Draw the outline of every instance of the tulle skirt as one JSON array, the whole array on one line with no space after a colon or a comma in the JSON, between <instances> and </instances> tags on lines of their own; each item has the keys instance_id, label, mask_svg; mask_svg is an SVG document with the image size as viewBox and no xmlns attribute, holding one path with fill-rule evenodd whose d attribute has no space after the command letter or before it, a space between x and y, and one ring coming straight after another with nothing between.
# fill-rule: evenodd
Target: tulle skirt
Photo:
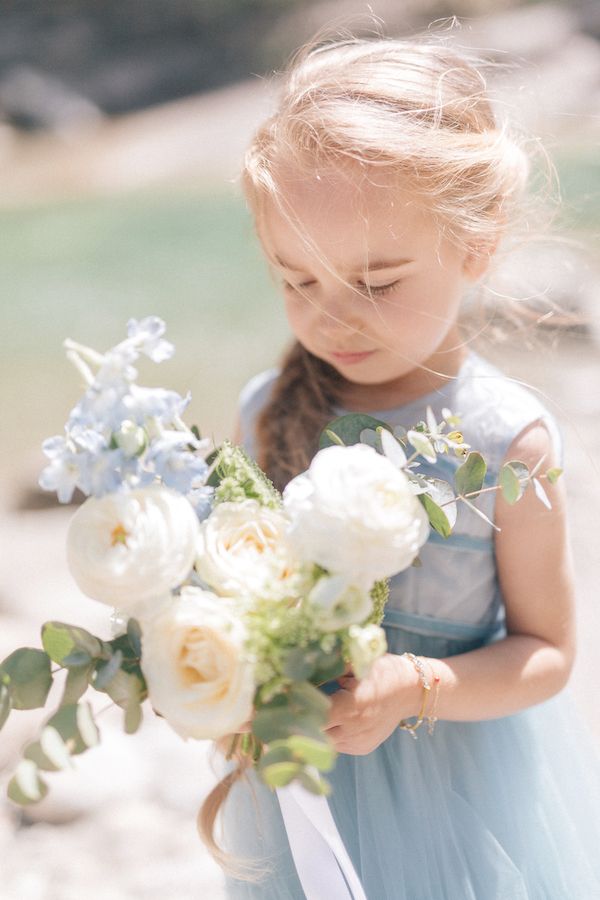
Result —
<instances>
[{"instance_id":1,"label":"tulle skirt","mask_svg":"<svg viewBox=\"0 0 600 900\"><path fill-rule=\"evenodd\" d=\"M328 801L336 823L369 900L600 900L600 758L567 689L554 698L515 715L493 720L468 723L439 721L431 737L423 726L416 741L407 732L396 730L381 746L367 756L340 755L330 779L334 790ZM251 775L249 783L237 782L223 809L223 836L225 845L233 854L264 863L265 876L257 883L227 878L228 897L254 900L305 900L295 868L276 796ZM467 643L454 640L452 647L431 636L405 635L399 630L387 633L392 653L409 649L431 657L467 649Z\"/></svg>"}]
</instances>

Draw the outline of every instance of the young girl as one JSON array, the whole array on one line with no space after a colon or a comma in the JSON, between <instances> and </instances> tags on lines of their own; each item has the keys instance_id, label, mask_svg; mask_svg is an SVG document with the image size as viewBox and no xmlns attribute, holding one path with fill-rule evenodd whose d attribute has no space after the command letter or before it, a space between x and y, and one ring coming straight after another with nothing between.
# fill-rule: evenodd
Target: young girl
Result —
<instances>
[{"instance_id":1,"label":"young girl","mask_svg":"<svg viewBox=\"0 0 600 900\"><path fill-rule=\"evenodd\" d=\"M464 291L482 278L500 241L510 233L527 180L528 162L521 148L495 120L481 75L463 56L435 41L351 40L304 50L290 70L277 111L257 133L245 159L244 186L268 260L279 276L295 343L279 369L256 376L242 392L240 438L280 487L309 464L322 425L343 411L364 411L395 425L415 425L430 406L440 422L444 407L459 415L465 441L484 455L493 484L505 460L518 459L532 467L543 457L543 471L562 464L557 425L536 398L471 351L458 323ZM327 732L339 752L328 804L368 900L591 900L600 898L600 794L598 766L583 731L573 733L574 709L565 687L574 657L573 573L566 532L564 483L545 484L553 506L549 511L530 490L512 507L496 492L483 493L477 504L496 527L462 505L453 534L446 541L433 533L420 555L422 565L393 578L384 623L389 649L360 683L350 673L326 688L333 694ZM280 900L304 898L277 797L255 779L229 775L233 786L223 805L224 846L237 857L256 860L270 870L260 882L228 878L230 897ZM415 723L421 705L423 672L434 687L426 720L413 737L400 723ZM450 482L460 459L444 455L431 470Z\"/></svg>"}]
</instances>

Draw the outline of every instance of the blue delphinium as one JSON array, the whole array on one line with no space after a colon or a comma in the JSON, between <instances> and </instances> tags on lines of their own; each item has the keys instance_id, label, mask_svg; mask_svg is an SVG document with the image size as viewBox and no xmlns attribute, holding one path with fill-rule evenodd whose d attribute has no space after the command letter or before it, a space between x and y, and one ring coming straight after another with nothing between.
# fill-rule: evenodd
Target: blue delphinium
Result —
<instances>
[{"instance_id":1,"label":"blue delphinium","mask_svg":"<svg viewBox=\"0 0 600 900\"><path fill-rule=\"evenodd\" d=\"M87 385L84 395L71 411L65 427L65 435L48 438L41 447L50 462L40 475L39 484L43 489L56 491L61 503L68 503L77 487L85 494L100 497L108 493L160 483L188 497L201 519L210 511L212 491L204 485L209 468L200 453L208 448L208 442L198 439L182 420L182 415L191 398L189 393L184 397L171 390L136 385L137 371L134 365L141 353L158 363L170 358L174 350L173 345L164 339L165 324L158 317L148 317L141 320L130 319L127 326L127 338L103 354L70 340L64 341L68 356L82 374Z\"/></svg>"}]
</instances>

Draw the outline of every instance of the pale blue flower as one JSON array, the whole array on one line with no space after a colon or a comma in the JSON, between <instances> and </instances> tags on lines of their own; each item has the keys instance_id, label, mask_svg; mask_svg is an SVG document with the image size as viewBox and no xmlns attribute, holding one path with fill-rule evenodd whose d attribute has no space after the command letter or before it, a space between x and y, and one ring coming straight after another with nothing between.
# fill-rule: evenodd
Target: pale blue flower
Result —
<instances>
[{"instance_id":1,"label":"pale blue flower","mask_svg":"<svg viewBox=\"0 0 600 900\"><path fill-rule=\"evenodd\" d=\"M92 495L98 498L118 490L123 486L123 473L128 468L125 454L118 448L113 450L106 450L98 454L81 453L81 488L86 495Z\"/></svg>"},{"instance_id":2,"label":"pale blue flower","mask_svg":"<svg viewBox=\"0 0 600 900\"><path fill-rule=\"evenodd\" d=\"M50 464L44 468L39 477L38 483L41 488L48 491L56 491L60 503L69 503L80 478L80 462L79 455L67 451L63 455L54 457Z\"/></svg>"},{"instance_id":3,"label":"pale blue flower","mask_svg":"<svg viewBox=\"0 0 600 900\"><path fill-rule=\"evenodd\" d=\"M182 451L169 447L160 450L160 442L157 442L159 449L151 448L147 458L152 464L155 472L166 486L171 488L182 494L187 494L191 489L202 486L209 468L204 460L188 451Z\"/></svg>"},{"instance_id":4,"label":"pale blue flower","mask_svg":"<svg viewBox=\"0 0 600 900\"><path fill-rule=\"evenodd\" d=\"M214 495L214 488L205 485L199 488L195 488L188 492L186 496L195 511L199 521L203 521L211 514Z\"/></svg>"},{"instance_id":5,"label":"pale blue flower","mask_svg":"<svg viewBox=\"0 0 600 900\"><path fill-rule=\"evenodd\" d=\"M173 344L161 338L165 331L165 323L159 317L151 316L138 321L132 318L128 321L127 328L128 338L135 343L136 347L153 361L159 363L171 357L174 351Z\"/></svg>"}]
</instances>

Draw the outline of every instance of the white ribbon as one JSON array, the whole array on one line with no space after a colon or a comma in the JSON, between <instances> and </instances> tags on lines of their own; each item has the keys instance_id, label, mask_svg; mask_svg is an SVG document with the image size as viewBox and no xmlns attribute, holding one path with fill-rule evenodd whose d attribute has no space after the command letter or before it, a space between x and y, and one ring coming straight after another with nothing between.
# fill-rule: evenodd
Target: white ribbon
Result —
<instances>
[{"instance_id":1,"label":"white ribbon","mask_svg":"<svg viewBox=\"0 0 600 900\"><path fill-rule=\"evenodd\" d=\"M295 866L307 900L367 900L362 885L344 845L325 797L312 794L295 782L276 791L280 806Z\"/></svg>"}]
</instances>

